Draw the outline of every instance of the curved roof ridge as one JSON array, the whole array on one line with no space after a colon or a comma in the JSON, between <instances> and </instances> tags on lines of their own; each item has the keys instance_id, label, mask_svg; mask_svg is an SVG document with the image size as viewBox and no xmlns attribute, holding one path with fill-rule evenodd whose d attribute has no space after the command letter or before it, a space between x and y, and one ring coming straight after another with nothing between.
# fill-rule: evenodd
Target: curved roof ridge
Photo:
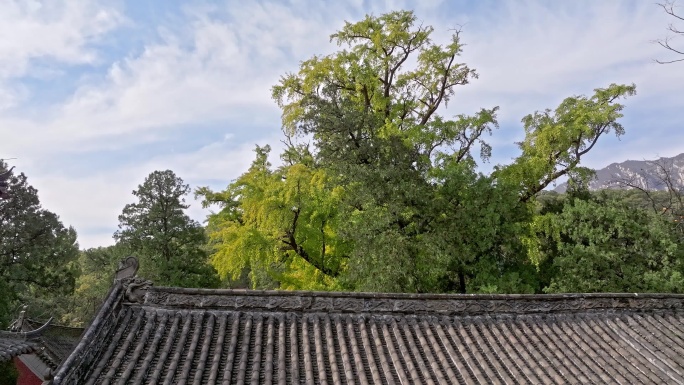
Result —
<instances>
[{"instance_id":1,"label":"curved roof ridge","mask_svg":"<svg viewBox=\"0 0 684 385\"><path fill-rule=\"evenodd\" d=\"M29 338L41 336L44 331L51 327L51 324L54 318L52 317L46 321L43 325L36 329L30 331L20 332L26 334Z\"/></svg>"},{"instance_id":2,"label":"curved roof ridge","mask_svg":"<svg viewBox=\"0 0 684 385\"><path fill-rule=\"evenodd\" d=\"M146 290L154 292L163 292L175 294L204 294L227 295L234 294L256 296L301 296L334 297L375 298L390 298L403 299L407 298L430 299L470 299L474 300L503 299L544 299L601 298L679 298L684 299L684 294L666 293L567 293L541 294L465 294L449 293L444 294L428 293L396 293L374 292L310 291L284 290L229 289L186 288L161 286L151 286Z\"/></svg>"},{"instance_id":3,"label":"curved roof ridge","mask_svg":"<svg viewBox=\"0 0 684 385\"><path fill-rule=\"evenodd\" d=\"M54 378L53 382L59 384L62 377L66 375L72 365L82 364L86 361L92 360L94 357L90 356L87 351L96 348L92 343L108 331L107 324L113 324L117 319L116 314L121 308L121 301L123 294L123 289L120 281L115 280L104 302L101 306L96 316L85 329L79 342L68 357L61 363L56 372Z\"/></svg>"},{"instance_id":4,"label":"curved roof ridge","mask_svg":"<svg viewBox=\"0 0 684 385\"><path fill-rule=\"evenodd\" d=\"M647 294L605 293L529 295L523 294L504 294L500 295L480 294L457 295L453 294L417 294L294 291L277 291L214 289L197 289L158 287L150 287L146 293L142 305L160 308L182 309L224 309L241 310L352 313L363 313L367 312L391 314L432 313L441 315L458 314L511 313L516 314L604 310L631 310L684 309L684 294Z\"/></svg>"},{"instance_id":5,"label":"curved roof ridge","mask_svg":"<svg viewBox=\"0 0 684 385\"><path fill-rule=\"evenodd\" d=\"M50 329L56 329L77 330L81 330L81 332L84 328L83 327L71 326L60 324L54 323L54 317L52 317L47 321L42 321L37 319L29 318L25 321L31 325L43 325L47 322L50 322Z\"/></svg>"}]
</instances>

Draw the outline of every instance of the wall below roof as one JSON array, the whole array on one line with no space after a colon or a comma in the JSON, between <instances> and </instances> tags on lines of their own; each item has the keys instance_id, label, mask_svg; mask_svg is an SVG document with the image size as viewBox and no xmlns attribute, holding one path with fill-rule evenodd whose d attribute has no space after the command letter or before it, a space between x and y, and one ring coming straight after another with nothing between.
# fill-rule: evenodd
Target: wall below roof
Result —
<instances>
[{"instance_id":1,"label":"wall below roof","mask_svg":"<svg viewBox=\"0 0 684 385\"><path fill-rule=\"evenodd\" d=\"M19 357L14 357L13 361L19 373L19 376L17 381L17 385L42 385L44 381L35 374L31 370Z\"/></svg>"}]
</instances>

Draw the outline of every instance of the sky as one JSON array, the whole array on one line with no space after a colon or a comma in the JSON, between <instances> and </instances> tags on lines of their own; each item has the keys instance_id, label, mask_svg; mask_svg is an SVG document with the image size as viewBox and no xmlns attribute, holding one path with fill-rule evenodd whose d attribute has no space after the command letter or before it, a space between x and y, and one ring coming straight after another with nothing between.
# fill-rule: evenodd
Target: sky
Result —
<instances>
[{"instance_id":1,"label":"sky","mask_svg":"<svg viewBox=\"0 0 684 385\"><path fill-rule=\"evenodd\" d=\"M432 0L408 1L337 0L333 1L297 0L223 1L83 0L1 0L0 5L0 158L5 158L37 188L44 207L58 214L65 225L75 227L81 248L111 245L123 206L136 200L131 193L154 170L171 169L193 188L205 185L220 191L246 170L254 157L254 145L271 144L275 163L282 144L280 113L269 92L283 74L297 71L300 62L316 55L333 53L337 48L328 37L347 22L395 10L413 9L420 23L434 26L434 42L445 42L454 29L460 29L465 48L459 60L476 69L480 78L460 88L442 115L449 117L499 105L499 129L487 140L493 147L493 157L483 169L510 162L518 153L515 143L524 137L521 119L528 114L557 106L567 96L592 94L594 89L616 83L637 84L637 95L624 101L624 137L603 137L582 164L596 169L629 159L650 159L684 153L684 62L664 65L653 62L674 58L653 41L667 36L667 24L675 21L652 1ZM188 215L202 223L209 212L190 196Z\"/></svg>"}]
</instances>

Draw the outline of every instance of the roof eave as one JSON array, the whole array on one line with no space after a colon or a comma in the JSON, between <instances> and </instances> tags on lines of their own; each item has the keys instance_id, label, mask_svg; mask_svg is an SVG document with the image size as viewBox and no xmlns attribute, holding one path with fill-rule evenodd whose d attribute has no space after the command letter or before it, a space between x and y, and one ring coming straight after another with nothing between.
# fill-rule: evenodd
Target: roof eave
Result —
<instances>
[{"instance_id":1,"label":"roof eave","mask_svg":"<svg viewBox=\"0 0 684 385\"><path fill-rule=\"evenodd\" d=\"M57 369L51 385L60 385L65 378L69 375L71 369L77 367L81 367L81 361L88 358L86 353L93 345L103 331L102 325L111 320L111 318L116 316L116 312L123 299L124 290L121 281L115 280L105 300L99 309L96 315L84 332L79 342L71 353L61 364Z\"/></svg>"}]
</instances>

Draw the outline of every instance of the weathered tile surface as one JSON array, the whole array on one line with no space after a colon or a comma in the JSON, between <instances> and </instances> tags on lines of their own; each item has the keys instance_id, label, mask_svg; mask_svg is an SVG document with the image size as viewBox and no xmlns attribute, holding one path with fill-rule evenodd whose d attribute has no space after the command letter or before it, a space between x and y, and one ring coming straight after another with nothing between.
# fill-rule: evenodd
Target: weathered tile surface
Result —
<instances>
[{"instance_id":1,"label":"weathered tile surface","mask_svg":"<svg viewBox=\"0 0 684 385\"><path fill-rule=\"evenodd\" d=\"M29 339L22 335L17 333L1 332L0 330L0 362L6 362L19 355L24 354L36 352L40 347L39 342Z\"/></svg>"},{"instance_id":2,"label":"weathered tile surface","mask_svg":"<svg viewBox=\"0 0 684 385\"><path fill-rule=\"evenodd\" d=\"M84 340L57 374L55 384L473 384L562 384L621 383L625 384L684 383L684 296L666 295L458 296L283 292L220 291L160 288L150 288L141 303L126 303L123 288L115 288Z\"/></svg>"}]
</instances>

